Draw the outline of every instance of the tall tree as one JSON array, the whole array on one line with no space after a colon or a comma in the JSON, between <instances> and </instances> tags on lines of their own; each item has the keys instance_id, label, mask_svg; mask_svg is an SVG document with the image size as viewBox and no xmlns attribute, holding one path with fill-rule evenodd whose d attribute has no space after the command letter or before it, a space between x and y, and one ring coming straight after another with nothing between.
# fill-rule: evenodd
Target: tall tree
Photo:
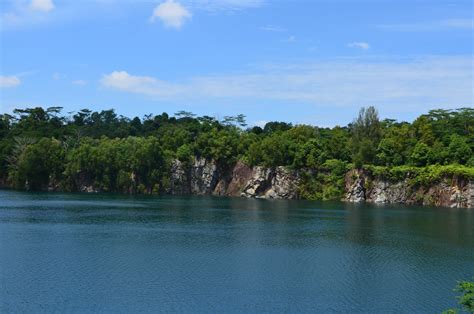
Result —
<instances>
[{"instance_id":1,"label":"tall tree","mask_svg":"<svg viewBox=\"0 0 474 314\"><path fill-rule=\"evenodd\" d=\"M351 133L352 137L351 139L352 157L355 164L359 168L364 164L374 162L376 155L376 150L379 144L381 137L381 126L377 110L372 106L365 108L361 108L358 116L353 122L351 126Z\"/></svg>"}]
</instances>

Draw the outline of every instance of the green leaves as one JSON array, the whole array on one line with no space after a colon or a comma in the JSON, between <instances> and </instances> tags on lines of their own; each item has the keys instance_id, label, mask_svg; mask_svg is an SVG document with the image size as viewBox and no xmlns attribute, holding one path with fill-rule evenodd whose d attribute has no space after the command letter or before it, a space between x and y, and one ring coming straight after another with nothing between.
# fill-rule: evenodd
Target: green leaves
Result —
<instances>
[{"instance_id":1,"label":"green leaves","mask_svg":"<svg viewBox=\"0 0 474 314\"><path fill-rule=\"evenodd\" d=\"M136 191L140 192L157 191L167 186L167 166L173 158L189 164L195 156L215 160L221 168L231 168L239 159L250 165L270 167L284 166L319 173L312 177L308 195L321 199L334 199L340 194L341 178L343 174L337 164L355 164L356 168L367 167L391 179L404 178L409 172L411 184L426 184L440 179L445 173L472 177L474 162L474 109L462 108L455 110L433 110L410 123L387 119L380 122L377 111L374 107L362 108L353 123L346 127L322 128L306 125L294 125L284 122L267 122L263 128L257 127L245 129L247 123L244 115L226 116L222 119L209 116L198 117L191 112L180 111L171 117L165 113L130 119L119 115L113 109L94 112L87 109L65 115L61 114L62 107L39 108L14 109L14 115L0 114L0 183L9 178L10 185L20 188L42 188L57 181L70 190L77 190L80 185L89 184L105 191Z\"/></svg>"},{"instance_id":2,"label":"green leaves","mask_svg":"<svg viewBox=\"0 0 474 314\"><path fill-rule=\"evenodd\" d=\"M155 185L160 183L167 170L169 162L157 139L153 137L143 138L133 137L129 137L124 139L111 139L103 138L99 140L85 139L79 146L75 148L68 154L66 171L65 172L66 179L69 183L70 189L75 190L81 185L88 184L92 184L98 189L106 191L133 192L138 192L137 188L141 185L143 191L152 191Z\"/></svg>"},{"instance_id":3,"label":"green leaves","mask_svg":"<svg viewBox=\"0 0 474 314\"><path fill-rule=\"evenodd\" d=\"M460 281L454 290L455 291L460 293L460 295L456 297L458 304L462 307L459 309L463 312L474 313L474 282L464 281ZM443 312L443 314L454 314L459 313L458 309L450 309Z\"/></svg>"},{"instance_id":4,"label":"green leaves","mask_svg":"<svg viewBox=\"0 0 474 314\"><path fill-rule=\"evenodd\" d=\"M461 294L461 295L457 297L459 304L462 306L463 310L473 313L474 313L474 282L462 281L461 283L460 281L455 291L462 293Z\"/></svg>"},{"instance_id":5,"label":"green leaves","mask_svg":"<svg viewBox=\"0 0 474 314\"><path fill-rule=\"evenodd\" d=\"M361 109L357 118L353 122L351 126L351 132L352 136L351 141L353 160L359 169L363 164L372 163L375 161L376 151L381 138L381 124L379 120L378 113L374 107L370 106L370 107Z\"/></svg>"},{"instance_id":6,"label":"green leaves","mask_svg":"<svg viewBox=\"0 0 474 314\"><path fill-rule=\"evenodd\" d=\"M10 158L10 164L9 179L16 188L24 188L36 190L45 188L51 183L58 183L62 178L62 173L64 166L64 151L60 142L56 140L44 138L33 144L31 139L21 138L17 138L15 148Z\"/></svg>"}]
</instances>

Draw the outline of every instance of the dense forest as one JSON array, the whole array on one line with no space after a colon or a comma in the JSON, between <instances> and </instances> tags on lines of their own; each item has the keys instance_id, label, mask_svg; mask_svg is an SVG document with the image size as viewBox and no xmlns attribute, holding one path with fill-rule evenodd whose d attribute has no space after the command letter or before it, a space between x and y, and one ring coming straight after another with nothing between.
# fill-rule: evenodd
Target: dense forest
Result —
<instances>
[{"instance_id":1,"label":"dense forest","mask_svg":"<svg viewBox=\"0 0 474 314\"><path fill-rule=\"evenodd\" d=\"M263 127L247 127L244 115L227 116L220 120L210 116L198 117L192 113L181 111L170 117L167 113L131 118L117 115L113 109L96 112L85 109L63 115L62 107L15 109L12 114L0 114L0 181L2 185L22 189L44 189L53 184L59 186L61 190L76 191L78 182L86 178L104 191L129 191L132 184L139 186L137 192L150 191L160 193L166 190L171 162L176 159L190 166L195 157L212 159L221 167L231 167L239 160L250 166L260 165L267 167L284 166L294 169L320 169L327 174L323 179L334 185L334 193L329 192L324 196L310 192L318 188L306 187L303 197L332 199L340 196L337 180L350 168L373 167L374 171L391 171L395 169L428 169L439 172L444 169L472 173L474 165L474 108L463 108L452 110L433 110L417 118L413 123L401 122L390 119L380 120L375 107L362 108L358 116L346 127L323 128L306 125L294 125L283 122L269 122ZM305 183L317 185L317 177Z\"/></svg>"}]
</instances>

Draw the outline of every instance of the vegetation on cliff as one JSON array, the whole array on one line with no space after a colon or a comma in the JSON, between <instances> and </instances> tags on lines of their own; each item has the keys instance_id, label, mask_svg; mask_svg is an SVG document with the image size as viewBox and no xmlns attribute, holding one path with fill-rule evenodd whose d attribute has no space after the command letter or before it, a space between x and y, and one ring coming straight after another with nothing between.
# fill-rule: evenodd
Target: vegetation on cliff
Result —
<instances>
[{"instance_id":1,"label":"vegetation on cliff","mask_svg":"<svg viewBox=\"0 0 474 314\"><path fill-rule=\"evenodd\" d=\"M210 116L197 117L192 113L181 111L172 116L165 113L130 119L116 114L113 110L94 112L86 109L67 115L61 113L62 107L44 108L15 109L12 114L0 114L0 180L14 188L43 189L49 186L66 190L77 190L79 181L91 184L104 191L137 192L151 193L165 191L169 182L169 169L173 159L178 159L185 164L190 164L195 156L215 160L220 167L230 167L240 160L251 166L260 165L267 167L284 166L294 169L305 169L300 191L302 197L312 199L339 199L344 191L344 175L348 169L365 167L374 173L394 180L409 173L413 174L413 184L421 184L434 181L446 174L474 178L474 109L464 108L453 110L433 110L419 117L412 123L395 121L390 119L380 120L374 107L362 108L359 115L350 125L344 127L324 128L306 125L293 125L283 122L269 122L262 128L257 126L247 128L244 115L226 117L220 121Z\"/></svg>"}]
</instances>

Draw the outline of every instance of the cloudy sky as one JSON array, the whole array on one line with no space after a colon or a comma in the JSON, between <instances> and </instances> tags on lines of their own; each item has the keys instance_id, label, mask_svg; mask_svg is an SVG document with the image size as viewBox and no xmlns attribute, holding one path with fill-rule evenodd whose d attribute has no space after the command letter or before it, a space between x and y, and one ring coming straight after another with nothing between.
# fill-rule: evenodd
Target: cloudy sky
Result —
<instances>
[{"instance_id":1,"label":"cloudy sky","mask_svg":"<svg viewBox=\"0 0 474 314\"><path fill-rule=\"evenodd\" d=\"M96 110L115 108L119 114L134 117L150 113L175 112L181 109L218 117L242 113L247 115L249 124L261 124L266 121L275 120L331 126L350 122L361 106L375 105L383 117L409 120L433 108L473 107L474 103L473 5L471 0L221 0L167 0L163 1L101 0L0 0L0 112L9 112L14 108L37 106L63 106L68 111L90 108Z\"/></svg>"}]
</instances>

